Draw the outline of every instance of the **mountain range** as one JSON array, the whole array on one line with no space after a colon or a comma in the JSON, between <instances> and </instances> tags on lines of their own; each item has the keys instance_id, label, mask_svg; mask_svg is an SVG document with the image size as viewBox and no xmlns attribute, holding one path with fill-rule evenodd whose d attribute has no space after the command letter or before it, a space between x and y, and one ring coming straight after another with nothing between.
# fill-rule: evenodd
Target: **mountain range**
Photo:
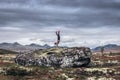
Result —
<instances>
[{"instance_id":1,"label":"mountain range","mask_svg":"<svg viewBox=\"0 0 120 80\"><path fill-rule=\"evenodd\" d=\"M32 43L28 45L23 45L17 42L11 43L3 42L5 43L0 43L0 49L4 49L18 52L26 52L40 49L45 49L50 48L55 46L51 46L47 44L41 45L33 43ZM113 51L111 52L115 51L119 51L120 53L120 46L116 44L108 44L103 46L105 51L108 52L110 52ZM101 46L99 46L94 48L91 50L94 52L100 52L101 50Z\"/></svg>"},{"instance_id":2,"label":"mountain range","mask_svg":"<svg viewBox=\"0 0 120 80\"><path fill-rule=\"evenodd\" d=\"M92 49L93 52L100 52L101 51L101 47L103 47L105 52L120 52L120 45L114 44L108 44L103 46L99 46L97 47Z\"/></svg>"},{"instance_id":3,"label":"mountain range","mask_svg":"<svg viewBox=\"0 0 120 80\"><path fill-rule=\"evenodd\" d=\"M44 45L40 45L33 43L29 45L21 45L20 43L16 42L12 43L8 43L4 42L5 43L0 43L0 49L4 49L18 52L25 52L29 51L33 50L31 51L38 49L44 49L49 48L52 47L47 44Z\"/></svg>"}]
</instances>

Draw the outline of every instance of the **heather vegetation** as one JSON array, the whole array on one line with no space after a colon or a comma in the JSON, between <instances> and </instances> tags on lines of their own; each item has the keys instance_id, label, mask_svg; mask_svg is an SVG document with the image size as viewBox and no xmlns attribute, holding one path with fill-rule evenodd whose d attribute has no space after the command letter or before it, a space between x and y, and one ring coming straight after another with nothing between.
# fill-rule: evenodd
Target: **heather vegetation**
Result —
<instances>
[{"instance_id":1,"label":"heather vegetation","mask_svg":"<svg viewBox=\"0 0 120 80\"><path fill-rule=\"evenodd\" d=\"M67 68L48 67L42 66L33 66L35 65L27 66L23 66L19 65L14 62L14 58L16 57L16 54L6 54L8 55L2 54L0 56L0 79L3 80L119 80L120 78L120 53L112 53L112 51L109 55L109 53L104 53L104 55L100 55L93 53L91 59L91 63L87 67Z\"/></svg>"}]
</instances>

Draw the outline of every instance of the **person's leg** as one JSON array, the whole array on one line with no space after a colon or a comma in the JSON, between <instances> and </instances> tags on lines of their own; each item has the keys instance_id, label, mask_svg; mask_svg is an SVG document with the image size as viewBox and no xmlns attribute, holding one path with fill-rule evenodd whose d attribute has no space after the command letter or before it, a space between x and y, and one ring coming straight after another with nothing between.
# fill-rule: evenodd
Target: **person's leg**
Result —
<instances>
[{"instance_id":1,"label":"person's leg","mask_svg":"<svg viewBox=\"0 0 120 80\"><path fill-rule=\"evenodd\" d=\"M56 31L56 35L58 35L58 31Z\"/></svg>"}]
</instances>

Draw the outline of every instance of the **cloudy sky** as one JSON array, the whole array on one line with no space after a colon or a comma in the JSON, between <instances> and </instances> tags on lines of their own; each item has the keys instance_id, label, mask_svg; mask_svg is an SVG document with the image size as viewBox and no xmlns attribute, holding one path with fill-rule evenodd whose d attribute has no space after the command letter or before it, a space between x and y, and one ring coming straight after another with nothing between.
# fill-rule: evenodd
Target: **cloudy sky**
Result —
<instances>
[{"instance_id":1,"label":"cloudy sky","mask_svg":"<svg viewBox=\"0 0 120 80\"><path fill-rule=\"evenodd\" d=\"M55 40L56 42L56 38L55 31L60 29L61 33L61 41L60 45L63 46L83 46L94 47L100 45L111 43L120 44L120 0L0 0L0 42L16 42L16 41L22 44L26 44L35 43L43 45L44 44L54 45Z\"/></svg>"}]
</instances>

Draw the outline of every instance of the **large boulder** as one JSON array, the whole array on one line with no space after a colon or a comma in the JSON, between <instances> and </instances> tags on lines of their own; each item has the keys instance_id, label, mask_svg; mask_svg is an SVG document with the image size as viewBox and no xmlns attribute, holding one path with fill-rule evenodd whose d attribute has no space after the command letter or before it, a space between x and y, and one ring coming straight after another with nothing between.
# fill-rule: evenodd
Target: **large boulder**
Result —
<instances>
[{"instance_id":1,"label":"large boulder","mask_svg":"<svg viewBox=\"0 0 120 80\"><path fill-rule=\"evenodd\" d=\"M31 53L26 53L18 54L15 59L15 62L21 65L26 66L32 65L43 66L61 67L63 68L64 67L77 67L86 66L90 63L91 59L91 55L92 55L90 48L84 47L74 47L70 48L51 48L43 50L38 50Z\"/></svg>"}]
</instances>

